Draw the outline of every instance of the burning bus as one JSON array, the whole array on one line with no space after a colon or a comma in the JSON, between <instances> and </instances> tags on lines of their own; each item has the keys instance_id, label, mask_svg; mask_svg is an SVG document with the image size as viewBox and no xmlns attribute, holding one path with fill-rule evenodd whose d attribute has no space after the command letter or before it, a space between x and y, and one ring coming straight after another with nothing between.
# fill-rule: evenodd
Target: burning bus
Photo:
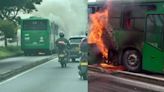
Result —
<instances>
[{"instance_id":1,"label":"burning bus","mask_svg":"<svg viewBox=\"0 0 164 92\"><path fill-rule=\"evenodd\" d=\"M124 65L129 71L138 72L142 70L142 69L147 70L152 72L163 73L164 73L164 28L164 1L162 0L123 0L111 0L107 1L104 1L99 4L99 2L98 2L94 4L88 4L88 8L90 9L90 15L89 15L91 23L90 26L90 33L88 39L90 44L91 44L95 43L102 55L102 61L108 63L112 61L120 65Z\"/></svg>"}]
</instances>

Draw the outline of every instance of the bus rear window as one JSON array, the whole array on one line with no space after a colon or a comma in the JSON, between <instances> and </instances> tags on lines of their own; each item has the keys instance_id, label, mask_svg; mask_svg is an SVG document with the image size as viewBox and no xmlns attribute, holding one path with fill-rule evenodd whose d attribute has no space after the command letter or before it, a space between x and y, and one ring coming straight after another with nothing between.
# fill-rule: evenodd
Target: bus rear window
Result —
<instances>
[{"instance_id":1,"label":"bus rear window","mask_svg":"<svg viewBox=\"0 0 164 92\"><path fill-rule=\"evenodd\" d=\"M46 20L24 20L22 25L22 29L25 30L47 30L48 26L47 27L48 21Z\"/></svg>"}]
</instances>

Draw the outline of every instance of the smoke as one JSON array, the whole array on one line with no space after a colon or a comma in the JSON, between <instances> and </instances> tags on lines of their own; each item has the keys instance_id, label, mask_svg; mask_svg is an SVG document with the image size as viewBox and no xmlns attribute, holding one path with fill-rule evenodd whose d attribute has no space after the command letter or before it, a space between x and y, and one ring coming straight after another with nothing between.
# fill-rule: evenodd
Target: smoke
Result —
<instances>
[{"instance_id":1,"label":"smoke","mask_svg":"<svg viewBox=\"0 0 164 92\"><path fill-rule=\"evenodd\" d=\"M43 18L48 18L53 22L57 23L57 24L59 27L59 31L64 31L67 38L73 35L78 35L86 32L87 30L87 0L43 0L42 4L37 6L38 12L33 13L32 15L36 16L45 17Z\"/></svg>"}]
</instances>

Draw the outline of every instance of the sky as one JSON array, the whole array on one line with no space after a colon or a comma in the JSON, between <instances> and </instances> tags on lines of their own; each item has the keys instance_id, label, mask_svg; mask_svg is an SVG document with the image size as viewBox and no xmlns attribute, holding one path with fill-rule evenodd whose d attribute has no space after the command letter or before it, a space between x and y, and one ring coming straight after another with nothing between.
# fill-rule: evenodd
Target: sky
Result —
<instances>
[{"instance_id":1,"label":"sky","mask_svg":"<svg viewBox=\"0 0 164 92\"><path fill-rule=\"evenodd\" d=\"M86 33L84 32L87 31L87 0L43 0L43 2L39 5L36 6L38 10L37 12L34 12L30 14L21 14L19 15L23 18L27 18L32 15L33 16L37 16L41 17L48 18L52 21L56 22L60 29L58 30L60 31L64 31L67 37L73 36L74 35L78 35L82 33Z\"/></svg>"}]
</instances>

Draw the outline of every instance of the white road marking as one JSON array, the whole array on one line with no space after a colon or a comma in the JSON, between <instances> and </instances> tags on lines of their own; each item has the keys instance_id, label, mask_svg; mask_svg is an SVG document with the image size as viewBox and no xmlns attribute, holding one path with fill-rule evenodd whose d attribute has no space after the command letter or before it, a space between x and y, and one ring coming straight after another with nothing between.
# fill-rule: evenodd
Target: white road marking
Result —
<instances>
[{"instance_id":1,"label":"white road marking","mask_svg":"<svg viewBox=\"0 0 164 92\"><path fill-rule=\"evenodd\" d=\"M47 62L32 68L25 71L10 78L1 82L0 81L0 85L2 85L17 78L23 75L36 69L41 67L49 62L53 61L54 63L54 61L57 62L58 60L58 58L55 58Z\"/></svg>"}]
</instances>

